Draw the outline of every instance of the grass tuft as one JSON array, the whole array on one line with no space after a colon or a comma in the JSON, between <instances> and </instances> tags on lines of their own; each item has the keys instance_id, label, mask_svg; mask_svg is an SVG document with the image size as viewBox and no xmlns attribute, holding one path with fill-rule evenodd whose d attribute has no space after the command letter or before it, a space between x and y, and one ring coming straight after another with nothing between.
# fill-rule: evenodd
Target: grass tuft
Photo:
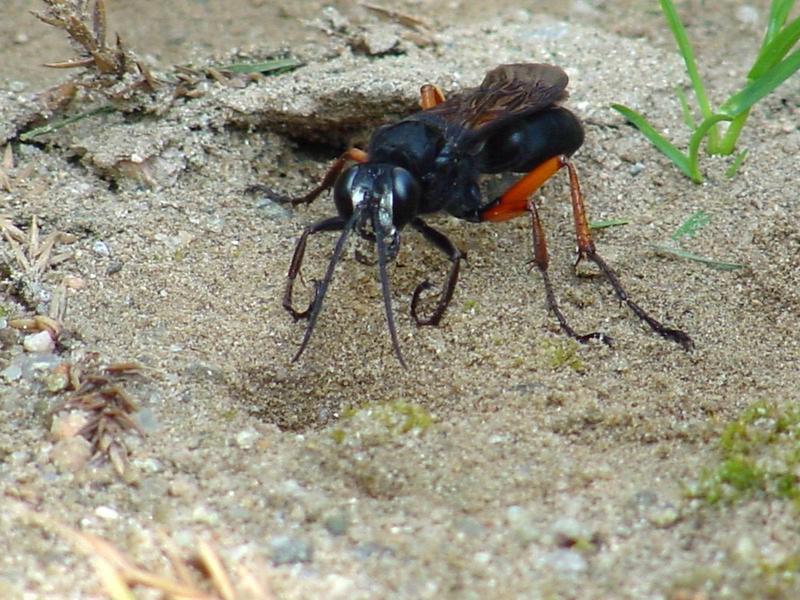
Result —
<instances>
[{"instance_id":1,"label":"grass tuft","mask_svg":"<svg viewBox=\"0 0 800 600\"><path fill-rule=\"evenodd\" d=\"M656 131L643 115L621 104L611 104L612 108L620 113L643 133L648 140L674 163L682 173L697 183L704 181L699 166L699 148L705 139L708 154L728 156L734 153L739 136L753 106L800 69L800 49L794 49L800 39L800 16L787 23L788 17L794 5L794 0L772 0L767 26L760 49L741 89L732 95L715 110L708 99L686 31L671 0L660 0L661 7L685 64L692 86L700 115L700 121L696 122L685 94L680 90L677 95L680 102L684 121L692 132L688 150L684 152ZM725 174L737 172L745 156L739 153ZM722 122L730 123L724 131L719 128Z\"/></svg>"}]
</instances>

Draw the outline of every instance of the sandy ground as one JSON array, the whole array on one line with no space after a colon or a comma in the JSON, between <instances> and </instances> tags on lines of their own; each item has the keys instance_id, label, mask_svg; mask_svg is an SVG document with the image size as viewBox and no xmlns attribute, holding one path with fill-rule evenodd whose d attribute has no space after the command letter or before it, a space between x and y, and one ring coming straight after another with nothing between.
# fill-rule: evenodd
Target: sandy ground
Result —
<instances>
[{"instance_id":1,"label":"sandy ground","mask_svg":"<svg viewBox=\"0 0 800 600\"><path fill-rule=\"evenodd\" d=\"M55 522L105 538L146 569L167 574L162 531L189 557L199 540L209 540L240 586L244 567L277 598L683 598L798 597L797 569L774 580L769 569L800 553L796 512L787 501L757 496L717 508L685 496L686 487L719 462L718 439L722 426L759 399L789 407L797 402L800 247L796 185L800 88L796 77L755 109L742 140L750 155L736 178L724 178L726 160L705 159L706 183L694 186L607 106L614 101L636 107L683 142L686 136L672 89L686 79L660 18L648 3L573 2L553 11L533 2L525 9L500 3L489 18L470 3L401 2L400 8L434 24L422 39L362 11L342 9L349 33L363 26L374 51L389 41L390 53L373 56L300 21L322 15L315 1L282 11L265 2L176 2L166 15L162 3L141 1L109 6L110 29L125 32L127 45L165 70L174 63L227 62L240 50L261 57L289 47L309 64L291 73L234 88L204 81L201 98L181 100L160 115L101 114L25 144L19 142L33 94L66 77L35 65L70 57L62 36L25 13L28 3L12 0L1 25L3 145L10 140L15 154L10 191L0 191L0 210L27 234L35 215L42 235L63 230L76 238L56 248L72 255L40 276L37 301L25 304L7 282L0 297L5 317L47 312L65 276L80 278L82 289L69 289L60 353L35 357L23 351L21 335L5 329L0 357L0 479L4 508L0 513L0 598L103 597L92 563L57 531ZM598 277L575 277L567 182L557 176L542 193L555 288L574 327L603 331L615 338L614 348L566 341L545 308L541 282L527 264L531 254L527 220L477 226L442 216L430 220L470 255L451 306L439 328L415 328L407 312L412 290L424 278L444 277L444 258L411 231L389 273L406 370L395 360L386 330L376 269L363 266L348 252L338 270L312 341L297 364L290 361L305 331L279 305L292 248L303 226L333 213L329 199L291 210L245 190L256 182L292 195L310 189L348 140L361 140L373 125L412 110L420 82L433 81L448 91L476 84L498 62L556 62L571 75L569 106L586 122L587 141L575 158L593 220L625 218L630 224L597 232L597 245L637 301L659 318L690 333L697 347L688 353L645 328ZM147 436L126 435L128 477L119 477L107 461L81 462L73 440L51 435L52 409L65 395L47 392L49 369L62 360L74 363L94 352L105 362L137 361L144 376L123 384L140 408L134 417ZM754 53L767 9L730 3L707 17L699 2L685 8L712 90L731 90ZM659 255L652 249L701 208L711 221L683 246L696 254L747 265L733 272ZM334 241L320 234L309 245L300 297L323 272ZM6 245L4 277L13 281L21 268ZM148 159L147 176L135 178L123 163ZM422 424L427 411L434 424L404 431L409 412ZM574 361L553 361L566 351Z\"/></svg>"}]
</instances>

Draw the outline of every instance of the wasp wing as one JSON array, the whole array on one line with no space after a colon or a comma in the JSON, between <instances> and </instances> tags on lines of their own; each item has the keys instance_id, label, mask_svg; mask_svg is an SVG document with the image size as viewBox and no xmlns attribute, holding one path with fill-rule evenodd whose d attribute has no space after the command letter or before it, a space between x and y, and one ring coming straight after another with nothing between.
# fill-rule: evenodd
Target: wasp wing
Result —
<instances>
[{"instance_id":1,"label":"wasp wing","mask_svg":"<svg viewBox=\"0 0 800 600\"><path fill-rule=\"evenodd\" d=\"M501 65L488 72L480 86L464 91L419 114L443 120L454 138L462 138L461 142L466 144L484 139L493 131L510 121L535 113L567 99L568 76L562 69L554 65L528 63Z\"/></svg>"}]
</instances>

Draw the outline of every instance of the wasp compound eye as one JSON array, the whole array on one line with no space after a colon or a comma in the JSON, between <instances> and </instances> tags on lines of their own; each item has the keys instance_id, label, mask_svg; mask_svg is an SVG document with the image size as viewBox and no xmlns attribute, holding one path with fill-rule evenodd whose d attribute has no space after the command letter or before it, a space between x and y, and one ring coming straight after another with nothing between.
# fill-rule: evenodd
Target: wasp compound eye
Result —
<instances>
[{"instance_id":1,"label":"wasp compound eye","mask_svg":"<svg viewBox=\"0 0 800 600\"><path fill-rule=\"evenodd\" d=\"M415 177L408 171L403 168L397 167L392 170L392 192L393 200L392 204L393 220L395 226L400 228L407 224L417 215L419 211L418 207L421 193L419 183Z\"/></svg>"},{"instance_id":2,"label":"wasp compound eye","mask_svg":"<svg viewBox=\"0 0 800 600\"><path fill-rule=\"evenodd\" d=\"M354 181L358 173L359 165L354 165L346 170L337 180L334 187L333 193L335 205L339 214L346 218L350 217L353 213L354 209L353 202L353 193Z\"/></svg>"}]
</instances>

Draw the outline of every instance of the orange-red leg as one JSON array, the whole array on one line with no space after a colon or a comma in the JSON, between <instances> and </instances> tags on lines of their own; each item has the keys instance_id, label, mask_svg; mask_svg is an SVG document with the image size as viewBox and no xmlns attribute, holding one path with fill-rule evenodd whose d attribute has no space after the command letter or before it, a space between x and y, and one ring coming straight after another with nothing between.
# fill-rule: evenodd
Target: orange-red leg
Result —
<instances>
[{"instance_id":1,"label":"orange-red leg","mask_svg":"<svg viewBox=\"0 0 800 600\"><path fill-rule=\"evenodd\" d=\"M333 186L348 161L352 161L362 163L368 161L368 156L366 152L356 148L350 148L343 153L329 168L320 184L302 197L289 199L288 202L294 205L311 203L315 199L323 192Z\"/></svg>"},{"instance_id":2,"label":"orange-red leg","mask_svg":"<svg viewBox=\"0 0 800 600\"><path fill-rule=\"evenodd\" d=\"M525 175L508 189L497 199L481 211L480 216L483 221L502 221L516 217L526 212L530 212L534 255L534 261L544 281L548 307L555 315L563 331L580 342L593 338L598 339L610 344L611 339L603 333L577 334L569 325L559 307L548 274L549 259L543 227L536 207L531 196L546 181L561 168L566 167L569 175L571 201L577 246L576 266L583 258L594 262L606 278L620 301L628 305L631 310L657 333L680 344L687 350L693 347L692 339L683 331L665 326L646 312L628 296L617 275L597 252L590 231L584 202L576 170L566 156L556 156L546 161Z\"/></svg>"},{"instance_id":3,"label":"orange-red leg","mask_svg":"<svg viewBox=\"0 0 800 600\"><path fill-rule=\"evenodd\" d=\"M577 340L582 343L592 339L597 339L611 346L611 338L604 334L596 331L582 334L577 332L571 327L558 304L547 269L550 261L547 252L547 243L544 237L544 230L535 201L531 198L528 202L531 215L531 234L533 238L533 262L538 268L544 284L544 289L547 300L547 307L556 317L561 328L568 336Z\"/></svg>"},{"instance_id":4,"label":"orange-red leg","mask_svg":"<svg viewBox=\"0 0 800 600\"><path fill-rule=\"evenodd\" d=\"M569 336L583 343L591 339L598 339L610 345L612 341L610 337L600 332L593 332L586 334L579 334L570 326L559 306L548 273L549 257L543 228L534 199L530 198L527 202L531 217L531 226L534 255L533 261L540 273L544 284L548 309L556 316L562 330Z\"/></svg>"},{"instance_id":5,"label":"orange-red leg","mask_svg":"<svg viewBox=\"0 0 800 600\"><path fill-rule=\"evenodd\" d=\"M432 84L424 84L420 90L420 107L424 110L431 108L445 101L444 95L440 88Z\"/></svg>"},{"instance_id":6,"label":"orange-red leg","mask_svg":"<svg viewBox=\"0 0 800 600\"><path fill-rule=\"evenodd\" d=\"M544 284L548 309L556 316L562 330L571 337L581 342L591 339L598 339L610 344L610 338L602 333L594 332L587 334L579 334L569 324L559 306L548 274L549 258L544 230L538 211L532 196L546 181L568 163L565 156L557 156L549 159L525 175L512 185L496 200L480 212L481 220L499 222L529 213L531 218L531 227L534 256L533 262L538 269ZM581 213L585 223L585 213ZM588 236L588 224L585 230Z\"/></svg>"},{"instance_id":7,"label":"orange-red leg","mask_svg":"<svg viewBox=\"0 0 800 600\"><path fill-rule=\"evenodd\" d=\"M575 167L565 159L564 163L568 170L569 174L572 207L578 250L577 262L585 258L595 263L610 284L619 300L624 303L643 321L649 325L651 329L663 337L671 340L690 350L694 345L690 336L681 330L667 327L650 315L629 297L616 274L596 251L589 228L583 199Z\"/></svg>"},{"instance_id":8,"label":"orange-red leg","mask_svg":"<svg viewBox=\"0 0 800 600\"><path fill-rule=\"evenodd\" d=\"M561 168L566 160L564 156L556 156L546 161L528 173L510 187L497 199L481 211L480 216L481 220L497 222L508 220L522 215L529 211L528 202L529 198L553 175Z\"/></svg>"}]
</instances>

